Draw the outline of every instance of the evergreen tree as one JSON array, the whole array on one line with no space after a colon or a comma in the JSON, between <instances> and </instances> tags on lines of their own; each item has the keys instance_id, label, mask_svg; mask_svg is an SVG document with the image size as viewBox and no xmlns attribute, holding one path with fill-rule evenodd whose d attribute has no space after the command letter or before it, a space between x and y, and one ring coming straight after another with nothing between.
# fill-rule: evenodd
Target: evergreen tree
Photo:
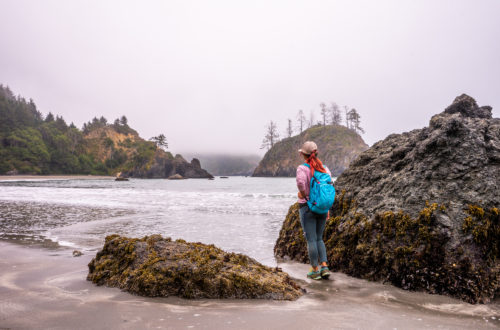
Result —
<instances>
[{"instance_id":1,"label":"evergreen tree","mask_svg":"<svg viewBox=\"0 0 500 330\"><path fill-rule=\"evenodd\" d=\"M49 112L46 117L45 120L45 122L53 122L54 120L54 115L50 112Z\"/></svg>"},{"instance_id":2,"label":"evergreen tree","mask_svg":"<svg viewBox=\"0 0 500 330\"><path fill-rule=\"evenodd\" d=\"M288 119L288 124L286 132L286 136L289 137L291 137L293 134L292 120L290 119Z\"/></svg>"},{"instance_id":3,"label":"evergreen tree","mask_svg":"<svg viewBox=\"0 0 500 330\"><path fill-rule=\"evenodd\" d=\"M351 128L351 120L349 114L350 110L348 106L344 106L345 114L346 127L349 128Z\"/></svg>"},{"instance_id":4,"label":"evergreen tree","mask_svg":"<svg viewBox=\"0 0 500 330\"><path fill-rule=\"evenodd\" d=\"M306 118L304 114L303 110L299 110L298 114L297 115L297 119L299 123L300 134L301 132L302 134L304 126L306 122Z\"/></svg>"},{"instance_id":5,"label":"evergreen tree","mask_svg":"<svg viewBox=\"0 0 500 330\"><path fill-rule=\"evenodd\" d=\"M266 134L263 140L261 147L261 149L265 148L269 149L273 147L276 142L278 142L279 136L277 125L272 121L270 121L270 122L266 129Z\"/></svg>"},{"instance_id":6,"label":"evergreen tree","mask_svg":"<svg viewBox=\"0 0 500 330\"><path fill-rule=\"evenodd\" d=\"M126 116L124 114L120 119L120 123L121 125L126 127L127 125L128 127L128 120Z\"/></svg>"},{"instance_id":7,"label":"evergreen tree","mask_svg":"<svg viewBox=\"0 0 500 330\"><path fill-rule=\"evenodd\" d=\"M314 112L315 111L311 110L308 123L308 128L310 128L315 125L315 119Z\"/></svg>"},{"instance_id":8,"label":"evergreen tree","mask_svg":"<svg viewBox=\"0 0 500 330\"><path fill-rule=\"evenodd\" d=\"M164 150L168 149L168 143L164 134L160 134L160 135L150 138L150 141L153 141L158 149L159 148L160 148Z\"/></svg>"},{"instance_id":9,"label":"evergreen tree","mask_svg":"<svg viewBox=\"0 0 500 330\"><path fill-rule=\"evenodd\" d=\"M349 111L349 116L351 124L351 129L358 133L363 133L365 132L363 128L360 125L360 119L361 117L355 108L354 110L354 108Z\"/></svg>"},{"instance_id":10,"label":"evergreen tree","mask_svg":"<svg viewBox=\"0 0 500 330\"><path fill-rule=\"evenodd\" d=\"M330 113L331 119L331 123L334 124L340 125L342 121L342 117L339 106L334 102L331 102Z\"/></svg>"},{"instance_id":11,"label":"evergreen tree","mask_svg":"<svg viewBox=\"0 0 500 330\"><path fill-rule=\"evenodd\" d=\"M321 104L320 102L321 114L323 122L323 126L326 126L327 123L328 111L326 104L323 101Z\"/></svg>"}]
</instances>

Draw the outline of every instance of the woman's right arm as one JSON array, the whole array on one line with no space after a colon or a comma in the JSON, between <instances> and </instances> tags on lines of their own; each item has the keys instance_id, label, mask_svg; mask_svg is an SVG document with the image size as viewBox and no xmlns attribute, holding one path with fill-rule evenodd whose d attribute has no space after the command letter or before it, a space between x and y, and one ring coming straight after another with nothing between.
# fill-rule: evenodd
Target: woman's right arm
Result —
<instances>
[{"instance_id":1,"label":"woman's right arm","mask_svg":"<svg viewBox=\"0 0 500 330\"><path fill-rule=\"evenodd\" d=\"M303 166L299 166L297 169L296 176L296 181L297 187L299 191L298 197L301 198L305 198L307 197L305 191L306 193L307 178L307 174L302 167Z\"/></svg>"}]
</instances>

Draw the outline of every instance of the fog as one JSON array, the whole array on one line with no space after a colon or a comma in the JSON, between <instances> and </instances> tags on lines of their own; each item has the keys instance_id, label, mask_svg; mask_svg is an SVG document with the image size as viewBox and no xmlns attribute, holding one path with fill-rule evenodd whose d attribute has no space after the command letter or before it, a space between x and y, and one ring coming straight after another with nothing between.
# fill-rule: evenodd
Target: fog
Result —
<instances>
[{"instance_id":1,"label":"fog","mask_svg":"<svg viewBox=\"0 0 500 330\"><path fill-rule=\"evenodd\" d=\"M356 108L361 116L361 125L366 131L362 138L370 145L390 134L427 126L430 117L444 109L458 95L466 93L477 99L479 105L493 105L494 117L500 116L500 1L422 1L289 1L50 1L0 0L0 83L10 86L15 93L33 99L43 113L52 112L79 126L95 116L104 116L110 121L122 115L127 116L130 125L145 139L164 132L173 152L204 152L251 154L264 152L259 149L268 121L276 121L283 136L288 117L295 121L298 110L314 111L319 120L319 102L334 102Z\"/></svg>"}]
</instances>

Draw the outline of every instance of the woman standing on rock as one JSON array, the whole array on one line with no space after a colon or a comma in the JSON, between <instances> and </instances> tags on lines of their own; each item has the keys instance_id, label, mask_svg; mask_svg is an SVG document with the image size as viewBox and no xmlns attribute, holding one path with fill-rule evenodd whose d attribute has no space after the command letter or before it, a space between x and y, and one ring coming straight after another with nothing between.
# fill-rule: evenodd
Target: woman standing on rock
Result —
<instances>
[{"instance_id":1,"label":"woman standing on rock","mask_svg":"<svg viewBox=\"0 0 500 330\"><path fill-rule=\"evenodd\" d=\"M303 144L299 151L306 162L297 168L296 181L298 189L298 198L300 219L307 243L309 258L312 267L306 277L316 280L328 279L330 273L327 264L326 248L323 239L323 234L325 227L328 213L320 214L312 211L309 206L308 202L310 195L310 183L315 171L328 174L331 182L331 172L322 163L318 158L317 146L313 141L308 141ZM318 267L321 263L321 268Z\"/></svg>"}]
</instances>

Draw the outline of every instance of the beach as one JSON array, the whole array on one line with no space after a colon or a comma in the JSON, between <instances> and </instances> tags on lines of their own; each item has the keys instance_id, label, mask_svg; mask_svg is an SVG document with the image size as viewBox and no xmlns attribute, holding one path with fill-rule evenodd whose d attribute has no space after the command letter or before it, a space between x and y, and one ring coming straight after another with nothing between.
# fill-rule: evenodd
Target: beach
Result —
<instances>
[{"instance_id":1,"label":"beach","mask_svg":"<svg viewBox=\"0 0 500 330\"><path fill-rule=\"evenodd\" d=\"M390 286L352 278L340 273L333 273L333 280L316 282L299 280L308 292L297 301L241 300L187 300L174 297L162 298L151 298L135 296L115 288L99 287L87 281L87 264L94 255L89 253L79 257L73 257L71 248L42 249L0 242L0 328L13 329L221 329L418 329L426 328L439 329L491 329L499 327L497 305L471 305L446 297L421 293L410 293ZM278 263L282 268L294 277L302 278L308 266L296 263Z\"/></svg>"}]
</instances>

